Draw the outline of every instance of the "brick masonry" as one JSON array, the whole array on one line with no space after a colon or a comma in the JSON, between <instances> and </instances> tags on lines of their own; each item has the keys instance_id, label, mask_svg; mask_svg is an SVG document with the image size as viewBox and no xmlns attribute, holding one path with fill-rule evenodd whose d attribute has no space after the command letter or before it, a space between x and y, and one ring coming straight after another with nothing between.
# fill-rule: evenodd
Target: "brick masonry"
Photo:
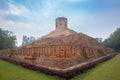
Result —
<instances>
[{"instance_id":1,"label":"brick masonry","mask_svg":"<svg viewBox=\"0 0 120 80\"><path fill-rule=\"evenodd\" d=\"M56 30L51 32L51 33L46 36L43 37L29 44L21 46L17 48L10 50L0 50L0 56L1 56L14 59L14 60L23 61L32 64L40 66L40 65L48 67L63 69L68 68L70 67L84 62L91 61L97 58L108 55L109 54L113 53L113 50L105 47L99 43L93 38L86 35L82 33L76 33L75 31L68 29L67 24L67 18L61 17L60 17L56 19Z\"/></svg>"}]
</instances>

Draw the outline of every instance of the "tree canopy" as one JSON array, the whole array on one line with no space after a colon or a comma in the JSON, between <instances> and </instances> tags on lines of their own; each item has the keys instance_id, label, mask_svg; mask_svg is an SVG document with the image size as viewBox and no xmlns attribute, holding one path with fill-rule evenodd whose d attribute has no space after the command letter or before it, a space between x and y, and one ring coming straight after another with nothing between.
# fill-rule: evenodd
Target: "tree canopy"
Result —
<instances>
[{"instance_id":1,"label":"tree canopy","mask_svg":"<svg viewBox=\"0 0 120 80\"><path fill-rule=\"evenodd\" d=\"M108 47L115 49L116 51L120 51L120 28L116 28L118 29L112 33L109 38L104 40L103 44Z\"/></svg>"},{"instance_id":2,"label":"tree canopy","mask_svg":"<svg viewBox=\"0 0 120 80\"><path fill-rule=\"evenodd\" d=\"M35 39L35 37L31 36L29 37L25 35L23 37L22 44L27 44L33 42Z\"/></svg>"},{"instance_id":3,"label":"tree canopy","mask_svg":"<svg viewBox=\"0 0 120 80\"><path fill-rule=\"evenodd\" d=\"M2 49L6 49L15 48L16 46L16 37L13 33L13 32L6 30L2 30L0 27L0 51Z\"/></svg>"}]
</instances>

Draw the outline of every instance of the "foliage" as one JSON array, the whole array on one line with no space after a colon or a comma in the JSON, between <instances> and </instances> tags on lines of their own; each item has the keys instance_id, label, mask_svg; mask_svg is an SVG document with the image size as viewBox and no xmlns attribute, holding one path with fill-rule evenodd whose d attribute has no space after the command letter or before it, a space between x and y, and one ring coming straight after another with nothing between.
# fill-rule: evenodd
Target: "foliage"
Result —
<instances>
[{"instance_id":1,"label":"foliage","mask_svg":"<svg viewBox=\"0 0 120 80\"><path fill-rule=\"evenodd\" d=\"M103 40L100 36L100 38L96 38L96 40L100 43L102 43L102 39Z\"/></svg>"},{"instance_id":2,"label":"foliage","mask_svg":"<svg viewBox=\"0 0 120 80\"><path fill-rule=\"evenodd\" d=\"M25 35L23 37L22 44L27 44L34 41L35 39L36 38L32 36L30 37L29 37Z\"/></svg>"},{"instance_id":3,"label":"foliage","mask_svg":"<svg viewBox=\"0 0 120 80\"><path fill-rule=\"evenodd\" d=\"M104 40L103 44L108 47L113 48L117 51L120 51L120 28L117 28L117 30L111 34L109 38Z\"/></svg>"},{"instance_id":4,"label":"foliage","mask_svg":"<svg viewBox=\"0 0 120 80\"><path fill-rule=\"evenodd\" d=\"M13 33L13 32L6 30L2 30L0 27L0 50L3 49L5 49L14 48L16 43L16 37Z\"/></svg>"}]
</instances>

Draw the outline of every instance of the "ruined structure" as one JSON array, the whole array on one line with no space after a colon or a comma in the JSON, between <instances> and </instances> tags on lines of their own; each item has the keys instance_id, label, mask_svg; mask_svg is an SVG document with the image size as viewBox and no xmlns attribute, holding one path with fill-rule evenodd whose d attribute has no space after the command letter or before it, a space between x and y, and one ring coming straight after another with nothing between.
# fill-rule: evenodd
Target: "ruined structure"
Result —
<instances>
[{"instance_id":1,"label":"ruined structure","mask_svg":"<svg viewBox=\"0 0 120 80\"><path fill-rule=\"evenodd\" d=\"M112 53L113 51L110 49L105 47L99 43L98 42L97 40L82 33L78 33L74 31L69 29L67 26L67 18L61 17L60 17L56 19L56 26L55 30L46 35L31 43L26 45L24 45L12 50L6 50L0 51L0 56L8 57L14 59L18 60L19 61L24 61L28 63L37 65L38 66L42 66L49 67L53 68L62 69L68 68L84 62L91 61L100 57L108 55Z\"/></svg>"},{"instance_id":2,"label":"ruined structure","mask_svg":"<svg viewBox=\"0 0 120 80\"><path fill-rule=\"evenodd\" d=\"M67 36L71 34L75 34L76 32L72 30L70 30L67 26L67 18L62 17L58 17L56 20L56 24L54 25L56 25L56 29L48 34L49 35L44 36L44 38L53 37L51 38L57 37L61 35Z\"/></svg>"}]
</instances>

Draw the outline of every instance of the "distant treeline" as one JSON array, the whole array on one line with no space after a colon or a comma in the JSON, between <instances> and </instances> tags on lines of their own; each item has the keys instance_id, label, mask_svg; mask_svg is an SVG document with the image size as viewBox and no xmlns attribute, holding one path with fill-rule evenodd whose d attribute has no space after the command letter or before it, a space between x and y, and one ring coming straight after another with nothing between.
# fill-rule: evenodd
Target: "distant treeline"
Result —
<instances>
[{"instance_id":1,"label":"distant treeline","mask_svg":"<svg viewBox=\"0 0 120 80\"><path fill-rule=\"evenodd\" d=\"M108 38L103 41L103 38L96 38L97 41L107 47L112 48L117 52L120 52L120 27L118 28L112 33L111 34L109 37L110 38Z\"/></svg>"},{"instance_id":2,"label":"distant treeline","mask_svg":"<svg viewBox=\"0 0 120 80\"><path fill-rule=\"evenodd\" d=\"M106 38L102 43L104 43L102 44L110 48L112 48L118 52L120 52L120 28L117 28L110 36L107 40Z\"/></svg>"},{"instance_id":3,"label":"distant treeline","mask_svg":"<svg viewBox=\"0 0 120 80\"><path fill-rule=\"evenodd\" d=\"M30 36L30 37L26 35L23 35L22 44L23 46L23 44L27 44L32 42L35 41L35 37L34 36Z\"/></svg>"}]
</instances>

